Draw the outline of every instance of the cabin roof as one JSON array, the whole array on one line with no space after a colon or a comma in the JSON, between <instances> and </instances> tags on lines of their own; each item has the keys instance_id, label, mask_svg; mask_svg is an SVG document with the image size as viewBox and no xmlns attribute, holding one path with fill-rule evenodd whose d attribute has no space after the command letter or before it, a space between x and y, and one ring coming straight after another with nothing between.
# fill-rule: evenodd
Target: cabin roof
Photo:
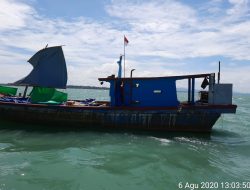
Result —
<instances>
[{"instance_id":1,"label":"cabin roof","mask_svg":"<svg viewBox=\"0 0 250 190\"><path fill-rule=\"evenodd\" d=\"M187 75L171 76L155 77L137 77L129 78L131 77L123 78L117 78L117 77L115 78L114 76L110 76L106 78L98 78L99 81L106 81L119 80L123 79L121 80L135 80L137 79L142 80L163 79L173 79L178 80L194 78L203 78L211 75L212 74L216 74L214 73L204 73L206 74L201 74Z\"/></svg>"}]
</instances>

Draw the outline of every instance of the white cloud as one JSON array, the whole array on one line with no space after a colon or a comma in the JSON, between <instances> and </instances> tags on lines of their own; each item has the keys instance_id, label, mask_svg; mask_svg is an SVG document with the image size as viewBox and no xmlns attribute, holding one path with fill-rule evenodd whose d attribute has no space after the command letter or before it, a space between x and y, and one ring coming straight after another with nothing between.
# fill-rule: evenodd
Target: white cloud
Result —
<instances>
[{"instance_id":1,"label":"white cloud","mask_svg":"<svg viewBox=\"0 0 250 190\"><path fill-rule=\"evenodd\" d=\"M228 9L227 12L228 15L231 15L237 18L248 15L249 17L249 1L247 0L229 0L229 2L232 6L232 8Z\"/></svg>"},{"instance_id":2,"label":"white cloud","mask_svg":"<svg viewBox=\"0 0 250 190\"><path fill-rule=\"evenodd\" d=\"M106 76L117 72L117 66L116 62L120 53L123 53L123 36L125 33L129 40L129 45L126 49L127 55L127 74L131 68L136 68L134 75L139 76L190 74L185 72L189 70L188 65L184 64L186 59L199 58L208 58L212 56L221 56L226 57L236 62L240 60L250 60L250 56L249 52L250 46L250 22L244 18L249 16L248 1L243 0L237 1L230 0L230 7L223 12L218 17L218 11L221 12L221 0L215 0L210 3L204 3L204 7L211 8L208 15L202 15L204 8L197 9L177 1L169 0L165 1L161 0L157 1L112 1L111 4L106 6L107 13L112 17L112 21L101 21L88 19L83 17L77 18L67 21L61 18L53 19L43 16L39 16L37 11L32 6L13 0L0 0L0 20L1 24L0 29L0 56L1 60L0 67L0 82L12 82L24 76L29 73L31 66L24 62L35 52L46 45L47 43L51 46L56 45L67 45L63 47L68 66L69 84L98 85L97 78ZM250 78L247 78L236 86L236 90L244 91L248 91L242 84L250 83ZM230 72L230 68L235 69L228 65L227 79L232 81L235 79ZM16 69L15 75L6 74ZM146 58L151 56L155 58L151 62ZM193 68L193 73L197 72L197 68ZM203 68L202 63L196 66ZM177 67L172 65L180 63ZM238 18L230 20L234 16ZM248 69L247 66L242 69ZM243 9L242 13L239 9Z\"/></svg>"},{"instance_id":3,"label":"white cloud","mask_svg":"<svg viewBox=\"0 0 250 190\"><path fill-rule=\"evenodd\" d=\"M34 13L33 8L27 5L22 3L18 3L17 1L13 0L1 0L0 3L1 10L0 11L0 30L13 29L18 29L25 26L26 24L26 22L33 13Z\"/></svg>"},{"instance_id":4,"label":"white cloud","mask_svg":"<svg viewBox=\"0 0 250 190\"><path fill-rule=\"evenodd\" d=\"M127 21L132 27L139 32L153 32L157 33L180 29L180 26L185 25L192 25L196 22L195 11L191 8L181 4L176 1L168 0L166 1L150 1L148 2L140 1L136 3L129 1L115 1L109 6L107 6L107 10L110 15L114 16Z\"/></svg>"},{"instance_id":5,"label":"white cloud","mask_svg":"<svg viewBox=\"0 0 250 190\"><path fill-rule=\"evenodd\" d=\"M27 20L25 16L21 17L18 23L12 27L18 28L22 25L18 24L22 22L23 29L15 30L9 28L8 32L0 32L0 40L1 44L0 55L1 59L0 80L2 82L12 82L28 74L32 68L26 61L28 59L38 50L44 47L47 43L51 46L56 45L66 45L63 47L64 52L69 68L69 79L68 83L73 84L81 84L79 83L91 85L94 80L97 81L98 72L105 76L110 74L110 66L103 63L114 61L120 54L117 47L119 43L117 39L122 39L122 35L109 24L90 21L86 19L82 18L75 19L73 22L69 22L59 19L51 19L38 16L36 12L33 11L34 15ZM22 7L26 7L28 11L33 9L27 5L20 3L10 9L14 12ZM8 72L12 72L17 69L16 75L7 74ZM13 4L6 1L5 4L11 7ZM7 29L8 25L3 22L3 28ZM113 47L111 52L107 47ZM122 47L122 40L119 41ZM22 14L26 15L26 11ZM19 68L23 66L23 70Z\"/></svg>"},{"instance_id":6,"label":"white cloud","mask_svg":"<svg viewBox=\"0 0 250 190\"><path fill-rule=\"evenodd\" d=\"M168 57L177 59L180 58L216 56L223 55L238 60L250 60L250 56L246 51L250 46L247 39L250 39L249 23L246 21L236 22L228 20L227 15L223 17L212 17L208 16L199 18L199 12L192 8L175 1L153 1L137 4L133 4L127 1L119 2L115 0L113 5L106 7L111 16L115 16L128 23L132 30L130 34L137 46L136 53L140 50L145 49L140 54L158 55L156 56ZM243 7L246 3L244 2L235 4L229 11L233 9L238 10L237 6ZM210 6L220 3L220 0L208 5ZM246 14L246 10L242 14ZM234 10L234 15L237 13Z\"/></svg>"}]
</instances>

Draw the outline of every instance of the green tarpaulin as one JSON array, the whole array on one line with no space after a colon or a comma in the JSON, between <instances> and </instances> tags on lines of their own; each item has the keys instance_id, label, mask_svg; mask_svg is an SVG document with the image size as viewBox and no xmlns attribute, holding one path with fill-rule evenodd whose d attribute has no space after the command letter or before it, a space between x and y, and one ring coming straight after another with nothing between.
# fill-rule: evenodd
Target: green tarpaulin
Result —
<instances>
[{"instance_id":1,"label":"green tarpaulin","mask_svg":"<svg viewBox=\"0 0 250 190\"><path fill-rule=\"evenodd\" d=\"M59 104L67 101L68 96L67 93L62 92L58 91L54 88L35 87L34 87L30 95L31 97L31 102L34 103L42 103L55 104Z\"/></svg>"},{"instance_id":2,"label":"green tarpaulin","mask_svg":"<svg viewBox=\"0 0 250 190\"><path fill-rule=\"evenodd\" d=\"M0 86L0 94L9 95L11 95L15 96L17 92L17 88L12 87Z\"/></svg>"}]
</instances>

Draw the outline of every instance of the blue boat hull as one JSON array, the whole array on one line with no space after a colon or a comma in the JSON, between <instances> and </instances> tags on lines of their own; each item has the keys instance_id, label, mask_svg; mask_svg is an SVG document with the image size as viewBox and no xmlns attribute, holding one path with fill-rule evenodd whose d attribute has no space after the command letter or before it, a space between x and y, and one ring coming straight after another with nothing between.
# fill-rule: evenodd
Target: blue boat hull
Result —
<instances>
[{"instance_id":1,"label":"blue boat hull","mask_svg":"<svg viewBox=\"0 0 250 190\"><path fill-rule=\"evenodd\" d=\"M83 106L79 107L75 106L68 106L48 105L30 104L0 103L0 118L4 120L46 125L61 126L65 126L69 129L74 127L81 128L104 129L110 129L119 130L119 129L155 131L179 131L186 132L184 131L199 132L210 132L213 126L222 113L234 113L237 107L233 105L227 106L185 106L177 108L171 107L150 107L144 108L118 107L114 108L106 106L107 107L93 107Z\"/></svg>"}]
</instances>

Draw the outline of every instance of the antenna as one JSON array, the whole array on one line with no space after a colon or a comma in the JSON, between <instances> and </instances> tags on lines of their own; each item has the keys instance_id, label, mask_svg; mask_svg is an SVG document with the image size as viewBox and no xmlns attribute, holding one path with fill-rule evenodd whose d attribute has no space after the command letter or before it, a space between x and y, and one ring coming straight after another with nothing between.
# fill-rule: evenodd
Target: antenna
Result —
<instances>
[{"instance_id":1,"label":"antenna","mask_svg":"<svg viewBox=\"0 0 250 190\"><path fill-rule=\"evenodd\" d=\"M218 85L220 82L220 60L219 62L219 66L218 79Z\"/></svg>"}]
</instances>

